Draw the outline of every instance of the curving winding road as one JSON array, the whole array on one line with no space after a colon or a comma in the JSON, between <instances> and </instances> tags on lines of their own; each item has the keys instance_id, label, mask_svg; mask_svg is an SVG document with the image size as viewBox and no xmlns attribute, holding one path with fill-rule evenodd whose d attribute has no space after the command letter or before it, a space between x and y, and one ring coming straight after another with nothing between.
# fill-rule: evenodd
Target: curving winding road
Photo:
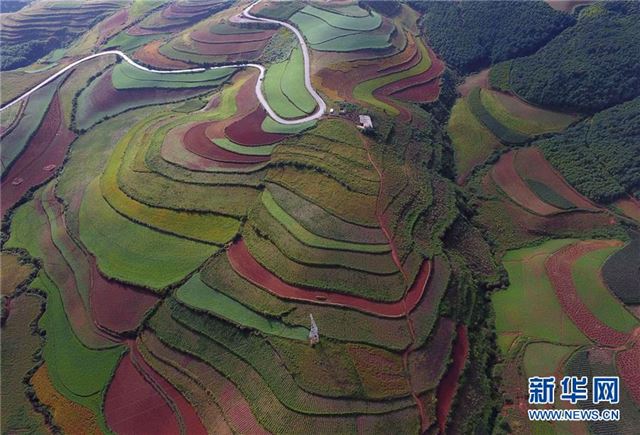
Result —
<instances>
[{"instance_id":1,"label":"curving winding road","mask_svg":"<svg viewBox=\"0 0 640 435\"><path fill-rule=\"evenodd\" d=\"M243 10L242 17L238 22L260 22L273 23L287 27L296 35L300 43L303 55L305 79L305 86L317 103L317 110L312 114L302 118L286 119L279 116L269 105L262 92L262 84L266 70L262 65L251 63L216 66L207 69L212 70L226 68L242 68L251 67L259 70L259 77L256 83L255 92L259 101L271 118L281 124L290 125L300 124L320 118L326 112L326 104L312 86L310 75L310 63L308 49L303 37L295 27L287 23L271 19L258 17L251 14L250 10L262 0L258 0ZM120 50L109 50L87 56L70 64L15 99L0 109L2 111L25 99L42 87L55 80L78 65L95 58L112 55L118 56L131 65L143 71L161 74L194 73L206 71L207 68L199 68L176 70L159 70L151 69L137 63Z\"/></svg>"}]
</instances>

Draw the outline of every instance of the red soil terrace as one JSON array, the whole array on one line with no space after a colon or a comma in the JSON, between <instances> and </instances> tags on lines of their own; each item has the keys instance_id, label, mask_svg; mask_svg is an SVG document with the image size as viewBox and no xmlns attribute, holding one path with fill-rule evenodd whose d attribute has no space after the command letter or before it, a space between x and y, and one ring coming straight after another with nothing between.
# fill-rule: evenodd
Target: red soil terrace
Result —
<instances>
[{"instance_id":1,"label":"red soil terrace","mask_svg":"<svg viewBox=\"0 0 640 435\"><path fill-rule=\"evenodd\" d=\"M381 88L380 92L386 95L394 94L406 89L419 85L423 85L433 80L441 75L445 68L444 62L438 58L431 48L427 46L427 50L432 63L430 67L427 70L420 74L409 77L405 79L393 82Z\"/></svg>"},{"instance_id":2,"label":"red soil terrace","mask_svg":"<svg viewBox=\"0 0 640 435\"><path fill-rule=\"evenodd\" d=\"M180 433L180 428L176 416L171 408L163 398L149 382L145 379L132 362L131 353L127 353L122 359L108 388L104 403L104 411L107 424L117 434L140 434L144 433L153 434Z\"/></svg>"},{"instance_id":3,"label":"red soil terrace","mask_svg":"<svg viewBox=\"0 0 640 435\"><path fill-rule=\"evenodd\" d=\"M184 69L189 68L192 66L185 62L168 58L159 52L160 47L164 41L160 40L155 40L139 48L133 55L134 58L144 63L160 69Z\"/></svg>"},{"instance_id":4,"label":"red soil terrace","mask_svg":"<svg viewBox=\"0 0 640 435\"><path fill-rule=\"evenodd\" d=\"M210 123L206 122L197 124L186 132L183 139L184 148L195 154L203 157L221 162L232 163L261 163L269 160L269 156L254 156L239 154L221 148L212 142L205 133Z\"/></svg>"},{"instance_id":5,"label":"red soil terrace","mask_svg":"<svg viewBox=\"0 0 640 435\"><path fill-rule=\"evenodd\" d=\"M517 172L522 177L538 181L545 184L577 207L586 209L597 210L598 207L570 186L545 158L540 149L535 147L530 147L518 150L515 159L514 164Z\"/></svg>"},{"instance_id":6,"label":"red soil terrace","mask_svg":"<svg viewBox=\"0 0 640 435\"><path fill-rule=\"evenodd\" d=\"M491 174L493 179L496 183L510 198L523 207L543 216L549 215L562 212L563 211L541 200L528 186L517 173L514 164L516 153L514 150L501 156L499 160L492 169Z\"/></svg>"},{"instance_id":7,"label":"red soil terrace","mask_svg":"<svg viewBox=\"0 0 640 435\"><path fill-rule=\"evenodd\" d=\"M243 240L230 245L227 251L228 258L234 270L245 279L279 297L285 299L306 301L321 304L342 306L384 317L403 317L417 305L421 299L431 272L431 261L424 261L414 282L406 293L405 297L397 302L387 303L373 301L359 297L303 287L297 287L286 283L273 274L254 259Z\"/></svg>"},{"instance_id":8,"label":"red soil terrace","mask_svg":"<svg viewBox=\"0 0 640 435\"><path fill-rule=\"evenodd\" d=\"M450 412L454 397L459 385L458 381L463 371L469 352L469 344L466 324L459 324L457 328L457 337L453 349L453 362L445 374L437 388L437 401L436 412L440 433L444 434L448 417Z\"/></svg>"},{"instance_id":9,"label":"red soil terrace","mask_svg":"<svg viewBox=\"0 0 640 435\"><path fill-rule=\"evenodd\" d=\"M545 263L546 270L563 310L577 327L590 339L602 346L615 347L623 346L629 338L629 334L618 331L601 322L588 308L579 297L572 275L572 266L582 256L590 252L617 245L619 242L603 240L596 240L576 243L562 249L550 256Z\"/></svg>"},{"instance_id":10,"label":"red soil terrace","mask_svg":"<svg viewBox=\"0 0 640 435\"><path fill-rule=\"evenodd\" d=\"M640 327L634 331L634 336L632 339L632 346L630 349L619 352L616 356L616 365L619 373L626 387L637 406L640 406Z\"/></svg>"},{"instance_id":11,"label":"red soil terrace","mask_svg":"<svg viewBox=\"0 0 640 435\"><path fill-rule=\"evenodd\" d=\"M131 347L131 357L134 364L149 383L151 383L157 391L161 392L165 399L173 405L174 409L180 416L181 421L187 434L203 435L208 434L206 430L191 404L186 400L178 390L161 376L145 361L136 344Z\"/></svg>"},{"instance_id":12,"label":"red soil terrace","mask_svg":"<svg viewBox=\"0 0 640 435\"><path fill-rule=\"evenodd\" d=\"M226 127L225 132L226 137L235 143L247 146L253 146L270 145L280 141L289 136L285 134L271 133L264 132L261 128L262 123L267 116L266 110L261 105L248 115Z\"/></svg>"},{"instance_id":13,"label":"red soil terrace","mask_svg":"<svg viewBox=\"0 0 640 435\"><path fill-rule=\"evenodd\" d=\"M200 29L190 33L189 36L191 40L198 42L210 44L244 43L249 42L269 40L275 32L275 30L267 30L263 31L257 30L251 33L227 34L219 34L213 33L207 30Z\"/></svg>"},{"instance_id":14,"label":"red soil terrace","mask_svg":"<svg viewBox=\"0 0 640 435\"><path fill-rule=\"evenodd\" d=\"M12 206L32 187L40 184L52 176L55 169L63 162L69 146L76 137L64 124L59 96L56 92L40 126L27 145L25 150L4 175L0 185L2 192L0 196L0 215L4 215L8 209ZM20 183L13 183L20 180Z\"/></svg>"},{"instance_id":15,"label":"red soil terrace","mask_svg":"<svg viewBox=\"0 0 640 435\"><path fill-rule=\"evenodd\" d=\"M433 79L431 81L409 87L397 92L393 93L393 97L406 101L415 103L432 102L438 99L440 92L440 79Z\"/></svg>"}]
</instances>

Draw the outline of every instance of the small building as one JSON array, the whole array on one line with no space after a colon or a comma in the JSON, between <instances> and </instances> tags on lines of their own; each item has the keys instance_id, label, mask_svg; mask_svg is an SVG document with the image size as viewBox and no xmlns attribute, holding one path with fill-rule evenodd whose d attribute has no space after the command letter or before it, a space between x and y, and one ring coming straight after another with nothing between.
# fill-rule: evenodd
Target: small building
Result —
<instances>
[{"instance_id":1,"label":"small building","mask_svg":"<svg viewBox=\"0 0 640 435\"><path fill-rule=\"evenodd\" d=\"M370 116L368 115L359 115L359 124L358 128L362 129L363 130L372 130L373 128L373 124Z\"/></svg>"},{"instance_id":2,"label":"small building","mask_svg":"<svg viewBox=\"0 0 640 435\"><path fill-rule=\"evenodd\" d=\"M309 343L312 347L318 343L319 343L319 333L318 328L316 324L312 315L311 313L310 316L311 326L310 330L309 335Z\"/></svg>"}]
</instances>

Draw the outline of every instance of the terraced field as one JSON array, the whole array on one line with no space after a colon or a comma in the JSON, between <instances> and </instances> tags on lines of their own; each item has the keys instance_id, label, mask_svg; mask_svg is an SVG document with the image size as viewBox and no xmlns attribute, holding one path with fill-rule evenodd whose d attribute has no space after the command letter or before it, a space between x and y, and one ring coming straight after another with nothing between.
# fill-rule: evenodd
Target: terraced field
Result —
<instances>
[{"instance_id":1,"label":"terraced field","mask_svg":"<svg viewBox=\"0 0 640 435\"><path fill-rule=\"evenodd\" d=\"M477 52L474 69L486 69L467 78L433 24L449 5L387 2L233 2L222 0L34 2L0 16L3 45L0 131L1 153L2 433L387 434L583 432L586 423L531 425L526 419L526 377L598 370L620 377L624 412L632 421L610 426L589 425L593 432L633 428L640 395L638 391L637 233L633 189L602 204L585 198L549 162L533 141L572 133L582 115L547 110L521 101L509 87L510 58L525 55L520 39L500 52L490 51L510 39L500 26L514 18L505 13L491 38L466 41L465 57L484 47L504 63ZM481 2L455 7L483 10L496 5ZM545 25L533 30L521 23L522 31L553 34ZM479 33L468 11L468 35Z\"/></svg>"}]
</instances>

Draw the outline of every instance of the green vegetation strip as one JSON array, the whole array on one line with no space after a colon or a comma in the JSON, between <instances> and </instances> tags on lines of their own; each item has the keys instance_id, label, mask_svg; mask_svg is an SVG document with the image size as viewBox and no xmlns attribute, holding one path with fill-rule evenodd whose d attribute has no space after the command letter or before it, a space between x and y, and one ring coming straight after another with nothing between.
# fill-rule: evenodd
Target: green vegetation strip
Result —
<instances>
[{"instance_id":1,"label":"green vegetation strip","mask_svg":"<svg viewBox=\"0 0 640 435\"><path fill-rule=\"evenodd\" d=\"M572 275L579 297L597 318L610 327L623 332L630 332L640 325L640 321L633 316L605 286L601 278L600 271L607 259L621 248L612 247L592 251L580 257L574 264L572 268Z\"/></svg>"},{"instance_id":2,"label":"green vegetation strip","mask_svg":"<svg viewBox=\"0 0 640 435\"><path fill-rule=\"evenodd\" d=\"M475 87L467 97L470 110L477 119L481 122L494 134L503 142L507 144L520 144L525 142L530 139L530 136L519 132L502 123L489 112L483 104L481 97L481 89Z\"/></svg>"},{"instance_id":3,"label":"green vegetation strip","mask_svg":"<svg viewBox=\"0 0 640 435\"><path fill-rule=\"evenodd\" d=\"M550 204L561 209L566 210L575 208L575 205L562 196L554 190L549 186L541 182L535 180L529 179L524 179L524 180L531 190L541 199L549 204Z\"/></svg>"},{"instance_id":4,"label":"green vegetation strip","mask_svg":"<svg viewBox=\"0 0 640 435\"><path fill-rule=\"evenodd\" d=\"M31 286L47 293L47 309L38 324L47 332L44 350L44 358L47 362L50 378L57 391L69 399L90 409L97 415L102 427L106 427L102 410L103 395L107 388L117 364L125 348L119 345L109 349L96 350L85 347L73 332L64 309L59 290L48 278L45 274L41 273Z\"/></svg>"},{"instance_id":5,"label":"green vegetation strip","mask_svg":"<svg viewBox=\"0 0 640 435\"><path fill-rule=\"evenodd\" d=\"M261 126L262 130L268 133L293 134L297 134L315 126L317 121L310 121L300 124L295 124L289 125L281 124L274 120L268 115L264 120Z\"/></svg>"},{"instance_id":6,"label":"green vegetation strip","mask_svg":"<svg viewBox=\"0 0 640 435\"><path fill-rule=\"evenodd\" d=\"M217 138L212 140L213 143L221 148L231 152L244 155L259 156L270 156L274 149L276 145L252 146L244 146L236 143L226 138Z\"/></svg>"},{"instance_id":7,"label":"green vegetation strip","mask_svg":"<svg viewBox=\"0 0 640 435\"><path fill-rule=\"evenodd\" d=\"M271 335L275 335L285 338L296 340L306 341L308 337L308 329L300 326L289 326L274 318L268 318L248 308L237 301L204 284L199 275L195 275L176 291L176 299L192 308L199 310L204 310L217 316L226 319L243 327L247 327Z\"/></svg>"},{"instance_id":8,"label":"green vegetation strip","mask_svg":"<svg viewBox=\"0 0 640 435\"><path fill-rule=\"evenodd\" d=\"M368 31L377 29L382 23L382 17L374 11L370 14L359 16L350 16L332 12L325 9L320 9L310 5L308 5L299 12L302 13L314 16L322 20L332 27L349 30Z\"/></svg>"},{"instance_id":9,"label":"green vegetation strip","mask_svg":"<svg viewBox=\"0 0 640 435\"><path fill-rule=\"evenodd\" d=\"M124 217L111 208L101 195L97 179L88 186L80 211L80 236L83 242L96 257L101 271L110 277L156 290L161 289L180 280L204 262L204 260L218 250L213 246L172 236L135 223Z\"/></svg>"},{"instance_id":10,"label":"green vegetation strip","mask_svg":"<svg viewBox=\"0 0 640 435\"><path fill-rule=\"evenodd\" d=\"M238 69L232 68L207 69L201 72L166 74L152 72L141 70L133 66L126 62L120 62L114 69L112 75L112 80L113 84L116 89L149 88L176 88L181 89L199 87L210 87L218 85L231 76Z\"/></svg>"},{"instance_id":11,"label":"green vegetation strip","mask_svg":"<svg viewBox=\"0 0 640 435\"><path fill-rule=\"evenodd\" d=\"M319 236L309 231L301 225L283 209L279 205L268 190L265 190L262 195L262 201L264 205L273 217L277 219L292 235L302 242L312 247L328 249L345 250L358 252L379 253L389 252L390 248L388 244L371 244L355 243L335 240Z\"/></svg>"},{"instance_id":12,"label":"green vegetation strip","mask_svg":"<svg viewBox=\"0 0 640 435\"><path fill-rule=\"evenodd\" d=\"M535 247L508 251L504 258L503 262L509 276L510 284L506 290L493 293L492 300L496 316L496 331L499 337L503 335L520 335L533 339L568 345L583 345L590 344L589 340L581 333L563 311L552 286L546 274L544 263L549 256L563 247L576 241L569 239L549 241ZM500 340L501 345L509 344L507 340ZM503 352L507 351L507 347L502 347Z\"/></svg>"},{"instance_id":13,"label":"green vegetation strip","mask_svg":"<svg viewBox=\"0 0 640 435\"><path fill-rule=\"evenodd\" d=\"M432 63L427 49L422 41L418 38L418 48L421 54L421 58L420 62L411 68L406 70L374 78L360 83L353 89L353 96L357 99L387 112L394 116L398 115L399 111L394 107L377 99L373 94L374 91L388 84L408 78L422 73L430 68Z\"/></svg>"}]
</instances>

